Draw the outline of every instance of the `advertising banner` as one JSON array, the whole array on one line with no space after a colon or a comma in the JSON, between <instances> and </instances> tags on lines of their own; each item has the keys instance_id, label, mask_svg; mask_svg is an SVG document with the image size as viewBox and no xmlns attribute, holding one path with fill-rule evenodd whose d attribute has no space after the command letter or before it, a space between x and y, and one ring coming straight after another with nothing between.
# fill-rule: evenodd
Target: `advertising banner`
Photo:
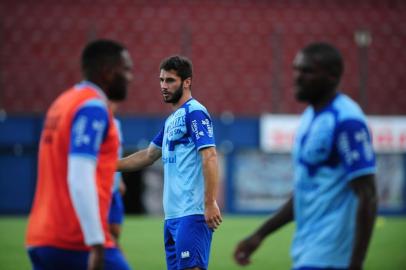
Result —
<instances>
[{"instance_id":1,"label":"advertising banner","mask_svg":"<svg viewBox=\"0 0 406 270\"><path fill-rule=\"evenodd\" d=\"M260 147L262 151L275 153L290 152L292 148L295 133L299 124L300 118L298 115L282 115L266 114L261 116L260 123ZM402 116L392 116L388 117L384 116L368 116L367 120L373 139L374 150L379 153L406 153L406 117Z\"/></svg>"}]
</instances>

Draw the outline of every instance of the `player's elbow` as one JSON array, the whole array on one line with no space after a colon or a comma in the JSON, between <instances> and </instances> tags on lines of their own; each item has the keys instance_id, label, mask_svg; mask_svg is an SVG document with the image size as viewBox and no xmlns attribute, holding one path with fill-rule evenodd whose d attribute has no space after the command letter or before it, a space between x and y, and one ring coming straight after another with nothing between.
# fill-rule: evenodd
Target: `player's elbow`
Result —
<instances>
[{"instance_id":1,"label":"player's elbow","mask_svg":"<svg viewBox=\"0 0 406 270\"><path fill-rule=\"evenodd\" d=\"M145 167L150 166L156 161L151 157L148 157L145 161Z\"/></svg>"},{"instance_id":2,"label":"player's elbow","mask_svg":"<svg viewBox=\"0 0 406 270\"><path fill-rule=\"evenodd\" d=\"M358 192L358 197L360 205L368 211L372 213L376 213L378 206L378 197L375 185L368 185L363 189Z\"/></svg>"},{"instance_id":3,"label":"player's elbow","mask_svg":"<svg viewBox=\"0 0 406 270\"><path fill-rule=\"evenodd\" d=\"M203 163L209 163L213 162L217 163L217 159L218 159L217 153L214 147L209 147L211 148L208 148L201 150L202 155Z\"/></svg>"},{"instance_id":4,"label":"player's elbow","mask_svg":"<svg viewBox=\"0 0 406 270\"><path fill-rule=\"evenodd\" d=\"M160 152L154 151L148 150L150 151L147 151L144 159L145 163L145 166L149 166L153 164L156 160L158 160L161 155L160 156Z\"/></svg>"}]
</instances>

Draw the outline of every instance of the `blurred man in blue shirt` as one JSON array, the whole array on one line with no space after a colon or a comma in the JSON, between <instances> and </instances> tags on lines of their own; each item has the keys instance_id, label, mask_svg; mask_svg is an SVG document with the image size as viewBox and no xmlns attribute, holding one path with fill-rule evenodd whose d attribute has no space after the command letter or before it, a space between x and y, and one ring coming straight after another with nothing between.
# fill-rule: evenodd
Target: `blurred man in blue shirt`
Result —
<instances>
[{"instance_id":1,"label":"blurred man in blue shirt","mask_svg":"<svg viewBox=\"0 0 406 270\"><path fill-rule=\"evenodd\" d=\"M294 270L326 269L362 269L373 227L376 214L376 195L374 178L375 170L375 155L372 148L371 137L367 127L365 116L360 108L352 99L336 90L343 71L343 63L341 55L337 49L326 43L313 43L301 50L295 58L293 65L296 90L295 95L297 99L310 105L304 112L295 139L293 151L294 173L294 188L292 196L285 205L250 236L237 245L234 255L236 262L241 265L249 264L251 255L260 245L264 238L292 220L296 221L296 230L291 249L291 253Z\"/></svg>"}]
</instances>

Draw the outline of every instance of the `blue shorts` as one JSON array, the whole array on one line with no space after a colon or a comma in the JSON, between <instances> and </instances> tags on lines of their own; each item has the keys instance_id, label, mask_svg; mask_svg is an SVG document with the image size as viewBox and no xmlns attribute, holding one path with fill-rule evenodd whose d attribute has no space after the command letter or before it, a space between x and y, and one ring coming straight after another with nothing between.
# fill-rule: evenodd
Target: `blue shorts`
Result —
<instances>
[{"instance_id":1,"label":"blue shorts","mask_svg":"<svg viewBox=\"0 0 406 270\"><path fill-rule=\"evenodd\" d=\"M122 196L119 190L116 191L112 193L112 199L109 212L108 221L109 224L121 224L123 223L124 215L124 206Z\"/></svg>"},{"instance_id":2,"label":"blue shorts","mask_svg":"<svg viewBox=\"0 0 406 270\"><path fill-rule=\"evenodd\" d=\"M32 247L27 250L34 270L73 270L71 269L80 270L87 270L89 251L79 251L69 250L52 247ZM104 270L129 270L131 269L120 250L116 248L109 248L104 250Z\"/></svg>"},{"instance_id":3,"label":"blue shorts","mask_svg":"<svg viewBox=\"0 0 406 270\"><path fill-rule=\"evenodd\" d=\"M203 269L207 269L208 267L212 237L213 232L206 223L203 215L192 215L179 218L165 220L164 227L164 241L166 254L167 270L177 270L196 267Z\"/></svg>"}]
</instances>

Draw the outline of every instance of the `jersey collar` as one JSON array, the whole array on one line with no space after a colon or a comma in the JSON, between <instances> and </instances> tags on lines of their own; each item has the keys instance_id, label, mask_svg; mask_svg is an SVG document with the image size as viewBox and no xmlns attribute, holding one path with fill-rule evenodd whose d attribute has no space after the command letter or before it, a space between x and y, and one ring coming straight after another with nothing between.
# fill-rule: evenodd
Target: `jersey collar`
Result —
<instances>
[{"instance_id":1,"label":"jersey collar","mask_svg":"<svg viewBox=\"0 0 406 270\"><path fill-rule=\"evenodd\" d=\"M89 88L95 91L105 100L107 100L107 97L103 90L97 85L93 83L92 82L87 80L84 80L79 83L75 85L75 89L80 90L85 88Z\"/></svg>"}]
</instances>

